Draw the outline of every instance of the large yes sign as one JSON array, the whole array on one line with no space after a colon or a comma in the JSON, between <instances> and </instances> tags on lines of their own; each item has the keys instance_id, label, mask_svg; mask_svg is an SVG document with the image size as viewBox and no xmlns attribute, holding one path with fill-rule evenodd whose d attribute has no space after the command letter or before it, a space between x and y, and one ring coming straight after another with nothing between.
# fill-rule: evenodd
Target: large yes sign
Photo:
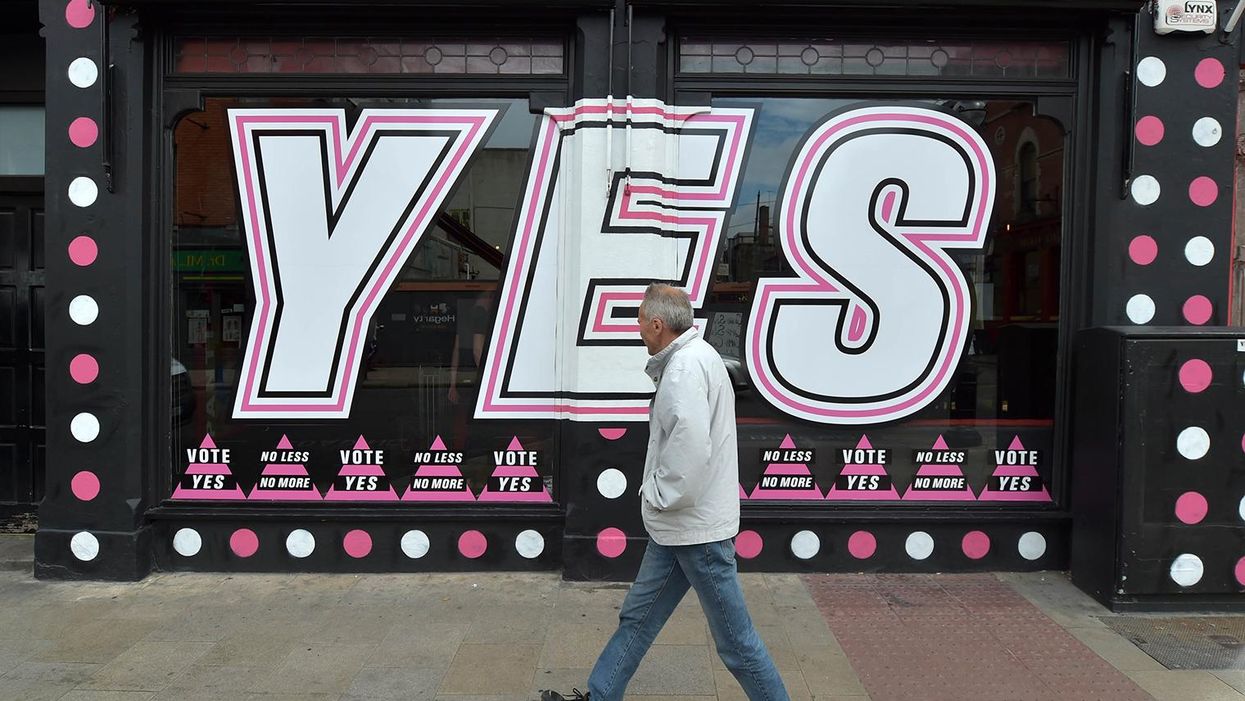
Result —
<instances>
[{"instance_id":1,"label":"large yes sign","mask_svg":"<svg viewBox=\"0 0 1245 701\"><path fill-rule=\"evenodd\" d=\"M349 136L343 110L234 109L229 114L239 194L257 304L251 326L233 414L239 418L347 418L371 317L489 129L497 110L363 110Z\"/></svg>"},{"instance_id":2,"label":"large yes sign","mask_svg":"<svg viewBox=\"0 0 1245 701\"><path fill-rule=\"evenodd\" d=\"M878 107L850 110L826 120L806 138L788 174L779 211L779 232L784 252L799 278L760 280L746 336L747 365L758 390L770 403L792 416L823 423L872 424L903 418L929 404L947 387L965 344L971 312L968 284L947 249L979 249L984 243L995 191L995 171L988 149L978 135L959 120L942 112L908 107Z\"/></svg>"}]
</instances>

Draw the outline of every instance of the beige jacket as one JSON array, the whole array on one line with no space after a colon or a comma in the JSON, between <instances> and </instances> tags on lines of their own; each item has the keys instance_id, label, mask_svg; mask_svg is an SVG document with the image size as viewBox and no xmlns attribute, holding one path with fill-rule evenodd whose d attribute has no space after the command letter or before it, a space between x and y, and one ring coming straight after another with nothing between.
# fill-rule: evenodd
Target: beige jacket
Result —
<instances>
[{"instance_id":1,"label":"beige jacket","mask_svg":"<svg viewBox=\"0 0 1245 701\"><path fill-rule=\"evenodd\" d=\"M645 371L658 387L650 408L650 437L640 493L644 525L655 543L667 546L700 544L728 539L738 534L740 505L734 392L721 357L693 328L684 333L667 347L649 359Z\"/></svg>"}]
</instances>

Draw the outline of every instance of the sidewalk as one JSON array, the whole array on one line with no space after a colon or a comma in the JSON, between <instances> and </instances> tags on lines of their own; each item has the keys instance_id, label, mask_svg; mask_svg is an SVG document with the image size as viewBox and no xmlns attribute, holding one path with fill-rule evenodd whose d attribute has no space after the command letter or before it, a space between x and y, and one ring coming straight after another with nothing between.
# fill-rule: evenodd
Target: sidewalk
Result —
<instances>
[{"instance_id":1,"label":"sidewalk","mask_svg":"<svg viewBox=\"0 0 1245 701\"><path fill-rule=\"evenodd\" d=\"M582 689L591 664L613 629L625 585L564 583L555 574L407 575L296 575L156 574L137 584L37 582L26 572L0 570L0 699L128 700L133 699L444 699L534 699L539 688ZM752 613L795 700L1080 698L1157 699L1245 699L1245 673L1169 671L1108 628L1096 617L1109 615L1056 573L1014 575L828 575L750 574L742 577ZM717 659L698 603L689 596L662 633L628 693L642 699L744 699L741 689Z\"/></svg>"}]
</instances>

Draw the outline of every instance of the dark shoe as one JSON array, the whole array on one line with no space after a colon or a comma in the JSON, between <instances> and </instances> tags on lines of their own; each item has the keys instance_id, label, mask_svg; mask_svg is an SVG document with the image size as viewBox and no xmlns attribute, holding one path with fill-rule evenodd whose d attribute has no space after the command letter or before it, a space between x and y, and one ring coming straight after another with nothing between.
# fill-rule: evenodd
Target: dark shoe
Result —
<instances>
[{"instance_id":1,"label":"dark shoe","mask_svg":"<svg viewBox=\"0 0 1245 701\"><path fill-rule=\"evenodd\" d=\"M541 690L541 701L589 701L590 694L586 694L581 692L577 689L573 687L571 696L565 696L555 691L549 690Z\"/></svg>"}]
</instances>

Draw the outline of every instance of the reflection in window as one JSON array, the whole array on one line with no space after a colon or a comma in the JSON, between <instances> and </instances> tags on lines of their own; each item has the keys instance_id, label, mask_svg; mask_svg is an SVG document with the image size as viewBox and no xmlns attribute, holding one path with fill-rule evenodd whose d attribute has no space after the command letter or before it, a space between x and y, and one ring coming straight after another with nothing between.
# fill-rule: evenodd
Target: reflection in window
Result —
<instances>
[{"instance_id":1,"label":"reflection in window","mask_svg":"<svg viewBox=\"0 0 1245 701\"><path fill-rule=\"evenodd\" d=\"M497 288L525 178L537 116L529 112L527 100L387 100L268 98L256 99L210 98L203 110L185 115L174 128L175 169L172 250L173 340L175 403L174 467L184 466L184 447L197 447L206 433L235 454L234 476L249 490L262 466L257 457L287 434L295 450L311 451L310 473L321 493L327 490L341 466L336 453L362 434L372 448L387 450L386 472L400 494L417 466L408 459L416 451L426 451L438 435L451 451L466 451L461 469L474 493L480 493L493 469L492 451L506 449L516 432L524 448L542 453L539 471L549 485L553 468L552 425L530 422L520 426L473 419L484 342L491 331ZM226 110L237 107L340 108L351 121L363 108L493 108L501 111L488 138L465 171L372 318L350 418L339 423L234 421L232 411L254 304L248 253L239 217L233 161Z\"/></svg>"},{"instance_id":2,"label":"reflection in window","mask_svg":"<svg viewBox=\"0 0 1245 701\"><path fill-rule=\"evenodd\" d=\"M993 450L1005 448L1017 436L1025 447L1049 453L1053 444L1054 395L1062 228L1060 195L1064 169L1064 127L1053 120L1034 115L1034 104L1022 100L972 99L921 100L933 108L951 112L982 135L993 156L1000 182L1017 182L1017 187L999 187L985 246L979 251L950 250L970 286L973 313L969 338L953 380L944 394L921 412L895 424L860 428L797 422L759 398L742 363L743 343L758 278L794 277L776 233L781 193L791 159L812 127L831 114L862 103L858 100L802 98L717 98L714 107L757 107L752 146L737 199L727 222L715 279L706 308L706 338L720 351L735 382L741 446L741 477L745 491L752 491L764 466L756 462L757 449L777 447L788 433L801 448L817 446L820 455L814 473L823 491L833 483L841 464L835 465L831 449L852 447L866 433L874 446L890 448L896 460L886 468L900 489L909 484L916 469L910 451L928 449L941 436L952 449L969 453L963 468L975 490L985 484L995 466L988 463ZM1036 144L1058 145L1039 153Z\"/></svg>"}]
</instances>

